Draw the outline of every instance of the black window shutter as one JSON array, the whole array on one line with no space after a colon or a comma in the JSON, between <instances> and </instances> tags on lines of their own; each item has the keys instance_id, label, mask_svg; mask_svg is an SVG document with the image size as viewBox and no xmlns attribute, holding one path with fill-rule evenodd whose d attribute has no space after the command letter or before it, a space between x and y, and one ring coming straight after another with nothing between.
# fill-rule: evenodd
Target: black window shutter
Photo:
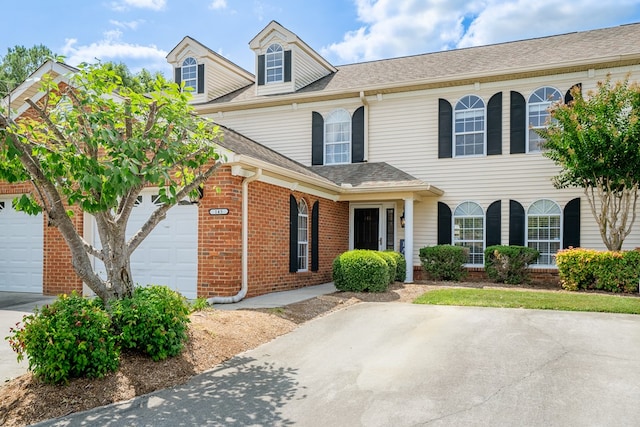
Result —
<instances>
[{"instance_id":1,"label":"black window shutter","mask_svg":"<svg viewBox=\"0 0 640 427\"><path fill-rule=\"evenodd\" d=\"M525 242L525 212L523 206L518 202L510 199L509 212L509 245L513 245L524 246Z\"/></svg>"},{"instance_id":2,"label":"black window shutter","mask_svg":"<svg viewBox=\"0 0 640 427\"><path fill-rule=\"evenodd\" d=\"M298 268L298 205L296 200L294 196L290 194L290 249L289 272L297 272Z\"/></svg>"},{"instance_id":3,"label":"black window shutter","mask_svg":"<svg viewBox=\"0 0 640 427\"><path fill-rule=\"evenodd\" d=\"M568 105L574 99L572 94L571 92L574 88L578 88L580 91L582 87L582 83L578 83L574 85L566 92L564 100L564 103Z\"/></svg>"},{"instance_id":4,"label":"black window shutter","mask_svg":"<svg viewBox=\"0 0 640 427\"><path fill-rule=\"evenodd\" d=\"M438 201L438 211L437 240L437 244L452 244L452 214L451 210L447 204Z\"/></svg>"},{"instance_id":5,"label":"black window shutter","mask_svg":"<svg viewBox=\"0 0 640 427\"><path fill-rule=\"evenodd\" d=\"M204 89L205 83L204 85L205 79L204 68L204 64L198 64L197 71L197 93L204 93Z\"/></svg>"},{"instance_id":6,"label":"black window shutter","mask_svg":"<svg viewBox=\"0 0 640 427\"><path fill-rule=\"evenodd\" d=\"M324 120L321 114L313 111L312 116L312 165L323 165L324 143L323 141L324 137Z\"/></svg>"},{"instance_id":7,"label":"black window shutter","mask_svg":"<svg viewBox=\"0 0 640 427\"><path fill-rule=\"evenodd\" d=\"M511 106L510 111L510 154L526 153L526 133L527 129L526 122L526 102L524 97L519 93L511 90L510 99Z\"/></svg>"},{"instance_id":8,"label":"black window shutter","mask_svg":"<svg viewBox=\"0 0 640 427\"><path fill-rule=\"evenodd\" d=\"M364 117L364 106L360 106L353 114L352 119L352 163L359 163L364 161Z\"/></svg>"},{"instance_id":9,"label":"black window shutter","mask_svg":"<svg viewBox=\"0 0 640 427\"><path fill-rule=\"evenodd\" d=\"M176 67L174 71L174 76L175 84L176 82L179 86L181 83L181 67Z\"/></svg>"},{"instance_id":10,"label":"black window shutter","mask_svg":"<svg viewBox=\"0 0 640 427\"><path fill-rule=\"evenodd\" d=\"M488 208L486 214L486 246L499 245L501 244L501 201L497 200L492 203Z\"/></svg>"},{"instance_id":11,"label":"black window shutter","mask_svg":"<svg viewBox=\"0 0 640 427\"><path fill-rule=\"evenodd\" d=\"M580 198L575 198L567 203L564 209L563 248L575 247L574 248L580 247Z\"/></svg>"},{"instance_id":12,"label":"black window shutter","mask_svg":"<svg viewBox=\"0 0 640 427\"><path fill-rule=\"evenodd\" d=\"M502 91L493 95L488 102L487 111L487 155L502 155Z\"/></svg>"},{"instance_id":13,"label":"black window shutter","mask_svg":"<svg viewBox=\"0 0 640 427\"><path fill-rule=\"evenodd\" d=\"M291 50L286 50L288 51L284 51L284 81L286 82L290 82L291 80L292 58L291 54Z\"/></svg>"},{"instance_id":14,"label":"black window shutter","mask_svg":"<svg viewBox=\"0 0 640 427\"><path fill-rule=\"evenodd\" d=\"M451 104L446 99L439 99L438 130L438 158L452 158L452 127L453 113Z\"/></svg>"},{"instance_id":15,"label":"black window shutter","mask_svg":"<svg viewBox=\"0 0 640 427\"><path fill-rule=\"evenodd\" d=\"M259 55L258 58L258 85L264 85L265 83L265 55Z\"/></svg>"},{"instance_id":16,"label":"black window shutter","mask_svg":"<svg viewBox=\"0 0 640 427\"><path fill-rule=\"evenodd\" d=\"M319 268L319 203L317 200L313 205L312 209L311 228L311 271L317 272Z\"/></svg>"}]
</instances>

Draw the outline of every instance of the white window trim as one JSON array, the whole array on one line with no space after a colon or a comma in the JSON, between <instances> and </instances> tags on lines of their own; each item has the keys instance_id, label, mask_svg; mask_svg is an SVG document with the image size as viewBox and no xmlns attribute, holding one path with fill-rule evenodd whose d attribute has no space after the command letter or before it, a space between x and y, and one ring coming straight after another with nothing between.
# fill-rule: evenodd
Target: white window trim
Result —
<instances>
[{"instance_id":1,"label":"white window trim","mask_svg":"<svg viewBox=\"0 0 640 427\"><path fill-rule=\"evenodd\" d=\"M453 106L452 129L452 157L467 158L482 157L486 156L487 150L487 104L482 97L472 94L468 94L461 97ZM469 97L470 96L474 96L480 99L483 104L483 108L470 108L460 111L468 111L483 110L483 121L484 121L482 134L483 136L483 153L479 154L457 155L456 152L456 135L463 135L476 134L481 132L456 132L456 106L460 103L463 98Z\"/></svg>"},{"instance_id":2,"label":"white window trim","mask_svg":"<svg viewBox=\"0 0 640 427\"><path fill-rule=\"evenodd\" d=\"M532 206L537 202L545 200L554 203L558 207L559 211L560 228L559 233L559 247L558 251L562 250L563 246L563 210L560 204L553 200L546 198L534 200L529 206L526 211L525 220L525 246L529 247L529 219L530 215L529 212ZM557 264L541 264L533 263L529 265L529 268L540 268L557 269ZM537 242L556 242L553 240L534 240ZM535 216L541 216L539 215L532 215Z\"/></svg>"},{"instance_id":3,"label":"white window trim","mask_svg":"<svg viewBox=\"0 0 640 427\"><path fill-rule=\"evenodd\" d=\"M456 246L455 229L455 218L477 218L477 215L460 215L456 216L455 212L462 204L467 203L472 203L477 205L481 209L482 213L482 219L483 223L482 230L483 234L482 239L482 263L477 264L469 263L464 264L465 267L479 267L484 266L484 251L486 248L486 211L482 207L480 203L470 200L465 200L457 205L452 214L452 220L451 241L454 246ZM457 240L463 242L480 242L475 240Z\"/></svg>"},{"instance_id":4,"label":"white window trim","mask_svg":"<svg viewBox=\"0 0 640 427\"><path fill-rule=\"evenodd\" d=\"M187 86L186 82L193 80L194 82L193 86L188 86L193 88L192 93L197 93L198 89L198 64L196 59L192 57L187 57L182 61L181 74L181 81L184 85L184 87L188 87ZM195 71L194 73L195 77L187 79L185 79L185 68L190 67L194 67ZM190 59L194 61L194 64L190 64L185 66L185 61L186 63Z\"/></svg>"},{"instance_id":5,"label":"white window trim","mask_svg":"<svg viewBox=\"0 0 640 427\"><path fill-rule=\"evenodd\" d=\"M526 113L527 127L525 147L526 147L526 153L533 153L531 154L541 153L541 149L535 150L530 150L530 134L532 129L543 129L547 126L532 126L530 119L530 112L531 98L538 90L546 88L550 88L556 91L559 95L559 101L562 102L562 92L553 86L541 86L532 91L527 99L526 106ZM556 101L552 101L547 103L547 108L552 105ZM540 102L534 102L535 105L545 104L546 103Z\"/></svg>"},{"instance_id":6,"label":"white window trim","mask_svg":"<svg viewBox=\"0 0 640 427\"><path fill-rule=\"evenodd\" d=\"M309 208L307 202L302 197L298 202L298 244L297 263L300 267L300 261L304 260L305 268L298 268L297 272L305 272L309 271ZM301 240L300 238L301 220L304 220L305 227L306 233L306 240ZM300 207L303 203L306 209L306 213L301 213ZM301 253L300 246L304 246L304 253Z\"/></svg>"},{"instance_id":7,"label":"white window trim","mask_svg":"<svg viewBox=\"0 0 640 427\"><path fill-rule=\"evenodd\" d=\"M350 112L345 109L341 108L337 108L330 111L324 121L323 136L323 165L333 165L352 164L352 143L353 145L352 136L352 116ZM349 126L349 137L348 142L343 141L341 142L333 142L331 143L327 142L327 125L332 123L327 122L332 115L339 111L343 111L349 118L348 122ZM343 145L348 144L347 153L348 157L346 162L327 162L327 145Z\"/></svg>"},{"instance_id":8,"label":"white window trim","mask_svg":"<svg viewBox=\"0 0 640 427\"><path fill-rule=\"evenodd\" d=\"M284 82L284 73L285 65L284 50L282 46L277 43L273 43L268 47L264 57L265 64L264 62L265 69L264 80L265 84L278 84ZM280 68L280 74L281 78L277 80L269 80L269 70L276 70ZM280 58L280 66L268 66L270 56L276 56L277 54ZM275 52L269 52L270 49L275 46L276 46L280 49Z\"/></svg>"}]
</instances>

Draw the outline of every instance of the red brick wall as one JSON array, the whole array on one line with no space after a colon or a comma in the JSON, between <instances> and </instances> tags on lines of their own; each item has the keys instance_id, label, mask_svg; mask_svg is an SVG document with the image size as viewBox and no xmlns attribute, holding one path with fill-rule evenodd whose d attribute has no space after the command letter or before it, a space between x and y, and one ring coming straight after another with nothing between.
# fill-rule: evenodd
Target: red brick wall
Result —
<instances>
[{"instance_id":1,"label":"red brick wall","mask_svg":"<svg viewBox=\"0 0 640 427\"><path fill-rule=\"evenodd\" d=\"M82 294L82 282L73 269L71 252L66 242L56 226L47 226L47 216L45 213L44 218L44 247L43 270L43 293L46 295L56 295L64 293L69 293L74 290ZM83 213L77 208L73 208L75 213L72 220L77 230L83 231Z\"/></svg>"},{"instance_id":2,"label":"red brick wall","mask_svg":"<svg viewBox=\"0 0 640 427\"><path fill-rule=\"evenodd\" d=\"M324 283L331 281L331 269L333 258L348 249L348 203L340 203L304 194L261 182L256 181L249 184L249 201L248 296L254 296L276 291L286 290ZM198 294L203 297L235 295L241 288L241 220L242 178L231 176L229 168L223 168L208 184L200 206L200 213ZM319 272L289 273L289 198L292 193L297 200L304 196L310 211L315 202L319 201L320 230L319 255ZM208 214L210 208L229 208L229 214L224 216L212 216ZM213 183L223 190L218 194L208 189Z\"/></svg>"}]
</instances>

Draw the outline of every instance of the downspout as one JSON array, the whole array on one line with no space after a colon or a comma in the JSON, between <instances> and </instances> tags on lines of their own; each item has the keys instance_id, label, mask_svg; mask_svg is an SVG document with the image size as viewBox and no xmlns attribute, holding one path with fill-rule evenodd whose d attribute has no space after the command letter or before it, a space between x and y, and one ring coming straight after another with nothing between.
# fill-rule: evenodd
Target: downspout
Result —
<instances>
[{"instance_id":1,"label":"downspout","mask_svg":"<svg viewBox=\"0 0 640 427\"><path fill-rule=\"evenodd\" d=\"M359 97L364 107L364 141L365 139L364 148L364 161L368 163L369 147L369 104L364 91L360 91Z\"/></svg>"},{"instance_id":2,"label":"downspout","mask_svg":"<svg viewBox=\"0 0 640 427\"><path fill-rule=\"evenodd\" d=\"M241 289L236 295L227 297L213 297L206 300L210 304L226 304L239 302L246 296L248 288L248 228L249 224L248 219L248 188L250 183L258 179L262 176L262 170L260 167L253 175L245 178L242 183L242 219L241 223L242 231L242 249L241 260L242 266Z\"/></svg>"}]
</instances>

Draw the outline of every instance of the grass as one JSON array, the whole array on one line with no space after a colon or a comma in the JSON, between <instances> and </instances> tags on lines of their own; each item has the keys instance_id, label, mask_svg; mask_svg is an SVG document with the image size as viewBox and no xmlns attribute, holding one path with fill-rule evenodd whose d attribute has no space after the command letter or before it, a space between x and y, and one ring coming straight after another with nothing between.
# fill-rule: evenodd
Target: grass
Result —
<instances>
[{"instance_id":1,"label":"grass","mask_svg":"<svg viewBox=\"0 0 640 427\"><path fill-rule=\"evenodd\" d=\"M417 298L413 303L422 304L472 306L507 308L545 309L552 310L601 312L633 314L640 314L640 298L614 295L574 293L516 291L506 290L456 288L430 291Z\"/></svg>"}]
</instances>

